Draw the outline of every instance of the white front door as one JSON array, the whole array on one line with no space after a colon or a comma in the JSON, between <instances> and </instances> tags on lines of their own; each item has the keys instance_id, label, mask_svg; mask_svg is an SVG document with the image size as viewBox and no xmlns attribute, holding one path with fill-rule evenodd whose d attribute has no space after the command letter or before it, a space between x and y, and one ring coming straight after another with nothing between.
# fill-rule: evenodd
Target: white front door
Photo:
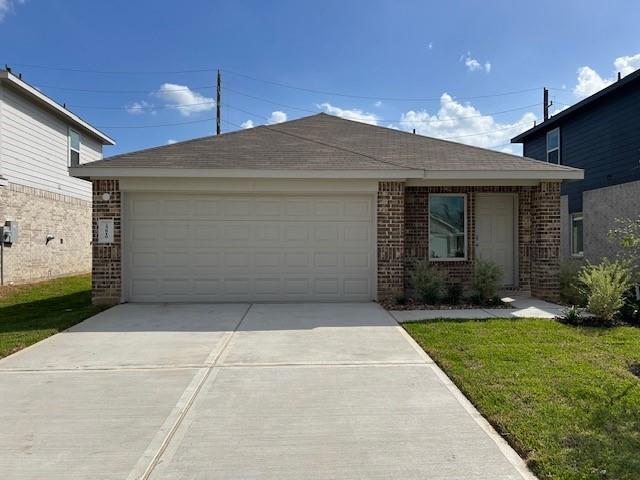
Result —
<instances>
[{"instance_id":1,"label":"white front door","mask_svg":"<svg viewBox=\"0 0 640 480\"><path fill-rule=\"evenodd\" d=\"M475 224L477 257L495 262L502 268L504 273L503 282L504 286L515 286L514 252L515 236L514 231L515 203L515 196L510 194L478 194L476 201L476 219Z\"/></svg>"},{"instance_id":2,"label":"white front door","mask_svg":"<svg viewBox=\"0 0 640 480\"><path fill-rule=\"evenodd\" d=\"M197 195L170 193L128 193L126 197L123 256L125 293L127 300L141 302L279 301L367 301L375 298L374 280L375 258L372 196L368 195Z\"/></svg>"}]
</instances>

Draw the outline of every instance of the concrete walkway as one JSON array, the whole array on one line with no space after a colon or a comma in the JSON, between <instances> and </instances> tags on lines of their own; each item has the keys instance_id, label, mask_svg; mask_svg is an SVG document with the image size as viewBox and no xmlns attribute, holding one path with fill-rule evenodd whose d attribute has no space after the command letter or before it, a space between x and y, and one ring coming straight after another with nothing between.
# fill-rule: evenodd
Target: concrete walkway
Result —
<instances>
[{"instance_id":1,"label":"concrete walkway","mask_svg":"<svg viewBox=\"0 0 640 480\"><path fill-rule=\"evenodd\" d=\"M556 318L562 314L563 306L542 300L526 296L516 295L504 295L512 300L511 305L515 308L509 309L502 308L498 309L483 308L440 310L416 310L394 311L390 312L393 317L400 323L409 321L439 319L479 319L502 318L542 318L551 319Z\"/></svg>"},{"instance_id":2,"label":"concrete walkway","mask_svg":"<svg viewBox=\"0 0 640 480\"><path fill-rule=\"evenodd\" d=\"M20 479L300 479L364 478L369 479L486 479L497 480L533 478L515 452L509 448L431 360L382 308L375 304L202 305L127 305L116 306L70 329L0 361L0 470L3 478Z\"/></svg>"}]
</instances>

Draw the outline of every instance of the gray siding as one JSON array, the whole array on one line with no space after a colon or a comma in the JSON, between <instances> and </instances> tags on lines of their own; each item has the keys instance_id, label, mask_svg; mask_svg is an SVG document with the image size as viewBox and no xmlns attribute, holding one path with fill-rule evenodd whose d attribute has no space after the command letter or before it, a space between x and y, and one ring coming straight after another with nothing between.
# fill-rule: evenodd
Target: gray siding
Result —
<instances>
[{"instance_id":1,"label":"gray siding","mask_svg":"<svg viewBox=\"0 0 640 480\"><path fill-rule=\"evenodd\" d=\"M584 211L583 215L584 229L584 242L585 258L593 262L597 262L603 257L614 258L620 250L617 245L611 242L608 237L608 231L614 227L616 218L622 218L637 219L640 215L640 181L636 181L584 192Z\"/></svg>"},{"instance_id":2,"label":"gray siding","mask_svg":"<svg viewBox=\"0 0 640 480\"><path fill-rule=\"evenodd\" d=\"M67 123L25 98L11 88L3 87L0 91L1 108L0 139L0 155L1 173L12 183L18 184L64 195L87 200L91 200L91 183L68 175L68 127ZM81 163L102 159L102 145L93 139L81 134Z\"/></svg>"},{"instance_id":3,"label":"gray siding","mask_svg":"<svg viewBox=\"0 0 640 480\"><path fill-rule=\"evenodd\" d=\"M575 112L555 125L550 125L549 130L559 126L561 134L561 164L584 169L586 178L582 181L565 183L562 188L562 194L569 197L569 212L573 213L583 211L583 192L627 182L640 180L640 89L637 81L626 86L603 97L597 101ZM542 131L524 141L524 155L539 160L546 160L546 131Z\"/></svg>"}]
</instances>

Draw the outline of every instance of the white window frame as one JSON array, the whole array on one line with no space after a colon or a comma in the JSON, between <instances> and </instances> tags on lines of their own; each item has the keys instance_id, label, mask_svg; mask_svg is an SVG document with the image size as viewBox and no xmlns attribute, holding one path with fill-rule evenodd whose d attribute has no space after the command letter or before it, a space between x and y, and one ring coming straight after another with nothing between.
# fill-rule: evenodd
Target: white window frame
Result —
<instances>
[{"instance_id":1,"label":"white window frame","mask_svg":"<svg viewBox=\"0 0 640 480\"><path fill-rule=\"evenodd\" d=\"M546 161L550 164L549 155L550 153L557 150L558 156L558 160L557 164L560 165L562 164L560 148L561 143L560 132L560 128L556 127L546 133L546 142L545 146L546 152ZM557 131L558 143L557 148L549 149L549 135Z\"/></svg>"},{"instance_id":2,"label":"white window frame","mask_svg":"<svg viewBox=\"0 0 640 480\"><path fill-rule=\"evenodd\" d=\"M467 193L431 193L428 195L427 216L427 242L428 260L431 262L451 262L468 261L468 218ZM431 233L430 229L431 219L430 210L432 197L463 197L464 213L464 256L462 257L443 258L431 256L431 250L430 245Z\"/></svg>"},{"instance_id":3,"label":"white window frame","mask_svg":"<svg viewBox=\"0 0 640 480\"><path fill-rule=\"evenodd\" d=\"M80 147L82 142L80 133L72 128L68 127L68 167L73 167L71 160L71 151L78 153L78 166L80 165L81 157ZM73 148L71 144L71 136L73 131L78 137L78 149Z\"/></svg>"},{"instance_id":4,"label":"white window frame","mask_svg":"<svg viewBox=\"0 0 640 480\"><path fill-rule=\"evenodd\" d=\"M577 212L570 215L570 246L571 256L580 258L584 256L584 217L582 212ZM582 240L583 246L583 252L574 252L574 220L579 218L582 222L583 228L582 233L583 231L583 236Z\"/></svg>"}]
</instances>

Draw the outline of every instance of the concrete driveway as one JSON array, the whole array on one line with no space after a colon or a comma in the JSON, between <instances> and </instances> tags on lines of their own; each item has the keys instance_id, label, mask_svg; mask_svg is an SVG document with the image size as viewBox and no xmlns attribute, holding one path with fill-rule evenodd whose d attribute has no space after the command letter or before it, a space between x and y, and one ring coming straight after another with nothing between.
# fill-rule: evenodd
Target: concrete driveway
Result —
<instances>
[{"instance_id":1,"label":"concrete driveway","mask_svg":"<svg viewBox=\"0 0 640 480\"><path fill-rule=\"evenodd\" d=\"M433 363L384 310L375 304L277 304L153 305L129 304L114 307L68 330L0 361L0 471L6 479L301 479L513 479L532 478L521 460L496 434Z\"/></svg>"}]
</instances>

